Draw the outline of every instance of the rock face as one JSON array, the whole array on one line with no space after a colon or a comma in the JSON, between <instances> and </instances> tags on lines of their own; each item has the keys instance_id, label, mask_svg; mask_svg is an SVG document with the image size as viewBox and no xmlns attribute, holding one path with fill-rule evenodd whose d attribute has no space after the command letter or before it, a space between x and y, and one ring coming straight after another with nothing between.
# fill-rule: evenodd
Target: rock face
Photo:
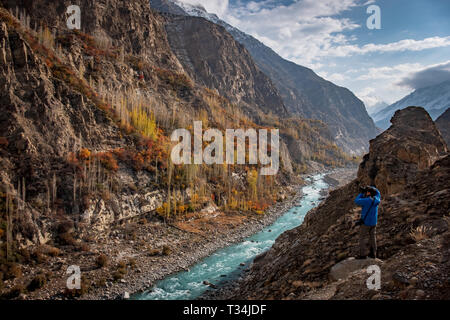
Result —
<instances>
[{"instance_id":1,"label":"rock face","mask_svg":"<svg viewBox=\"0 0 450 320\"><path fill-rule=\"evenodd\" d=\"M0 153L2 168L0 178L2 188L14 188L20 180L27 185L27 198L45 198L46 184L51 180L54 173L64 170L64 158L75 146L83 144L88 147L94 146L98 149L114 148L119 143L125 143L125 139L120 138L119 130L109 118L79 93L63 83L53 80L49 69L36 55L30 47L18 33L1 22L0 27L0 41L3 45L0 51L0 85L1 89L0 102L2 109L0 116L0 136L8 140L8 146ZM23 224L28 231L27 236L35 243L47 242L48 238L41 235L48 232L46 220L39 211L30 207L25 211ZM68 180L58 182L62 189L70 183ZM59 100L55 97L66 97Z\"/></svg>"},{"instance_id":2,"label":"rock face","mask_svg":"<svg viewBox=\"0 0 450 320\"><path fill-rule=\"evenodd\" d=\"M262 111L266 114L271 113L282 117L288 114L281 97L269 78L261 72L246 49L240 44L222 27L201 18L180 16L167 16L166 30L167 30L171 47L185 68L193 79L211 89L215 89L222 95L245 110L249 117L258 119L258 113Z\"/></svg>"},{"instance_id":3,"label":"rock face","mask_svg":"<svg viewBox=\"0 0 450 320\"><path fill-rule=\"evenodd\" d=\"M370 142L370 152L364 158L358 173L358 178L361 183L367 185L376 185L383 194L391 194L399 192L410 182L414 179L417 171L426 169L447 151L447 147L438 130L428 114L423 108L417 107L410 107L396 112L391 120L392 126L376 138Z\"/></svg>"},{"instance_id":4,"label":"rock face","mask_svg":"<svg viewBox=\"0 0 450 320\"><path fill-rule=\"evenodd\" d=\"M131 53L142 56L149 62L172 69L182 70L181 66L177 59L172 53L169 46L163 24L159 16L151 11L147 1L141 1L123 2L111 0L87 1L83 0L77 3L80 7L82 15L82 32L97 36L105 41L104 45L122 45L126 53ZM1 0L2 5L6 8L10 8L14 11L17 7L26 10L31 19L30 25L40 25L43 18L50 28L61 30L66 30L66 10L73 2L66 0L57 2L48 0L33 1L23 0Z\"/></svg>"},{"instance_id":5,"label":"rock face","mask_svg":"<svg viewBox=\"0 0 450 320\"><path fill-rule=\"evenodd\" d=\"M258 66L272 81L274 85L278 90L288 111L293 114L299 115L303 117L321 120L327 124L338 144L347 152L361 153L367 151L367 142L378 133L373 121L367 113L363 103L350 90L338 86L320 77L310 69L293 63L282 58L271 49L253 37L233 27L227 23L219 19L216 15L207 13L203 8L175 2L171 0L150 0L151 5L157 10L178 15L197 16L202 17L224 27L231 35L247 49Z\"/></svg>"},{"instance_id":6,"label":"rock face","mask_svg":"<svg viewBox=\"0 0 450 320\"><path fill-rule=\"evenodd\" d=\"M391 128L371 142L371 150L360 167L357 179L342 188L330 192L329 197L318 207L308 213L302 225L281 235L270 250L254 261L250 271L225 298L248 299L313 299L317 298L338 299L431 298L448 299L450 262L448 253L450 248L450 237L448 215L450 203L450 157L440 135L427 113L422 108L407 108L394 115ZM358 191L358 186L373 180L380 184L382 194L377 231L378 257L384 261L378 265L381 269L381 291L367 290L366 281L369 276L364 270L367 260L361 263L345 259L358 255L358 228L353 224L359 217L360 209L354 205L353 201ZM369 170L376 156L377 170ZM398 181L395 185L387 182L394 181L394 176Z\"/></svg>"},{"instance_id":7,"label":"rock face","mask_svg":"<svg viewBox=\"0 0 450 320\"><path fill-rule=\"evenodd\" d=\"M447 144L447 147L450 143L450 108L448 108L435 122L440 132Z\"/></svg>"},{"instance_id":8,"label":"rock face","mask_svg":"<svg viewBox=\"0 0 450 320\"><path fill-rule=\"evenodd\" d=\"M145 194L141 194L137 193L133 195L115 195L106 200L102 199L95 199L90 202L86 210L85 209L80 220L98 231L106 231L111 225L132 219L132 218L141 217L152 213L158 208L162 206L165 196L162 192L158 191L149 192Z\"/></svg>"},{"instance_id":9,"label":"rock face","mask_svg":"<svg viewBox=\"0 0 450 320\"><path fill-rule=\"evenodd\" d=\"M146 1L123 2L106 0L94 2L81 0L79 4L83 13L83 30L95 36L90 36L81 32L72 34L59 50L56 57L43 50L43 45L34 41L20 26L8 17L8 12L2 10L2 20L0 24L0 106L0 137L6 141L0 148L1 192L15 190L20 183L26 191L26 208L20 216L18 237L24 237L36 244L48 242L49 234L59 222L48 210L55 205L54 212L74 214L68 219L83 222L95 229L104 230L120 221L148 214L160 206L165 195L154 187L154 175L142 176L125 165L121 165L117 176L110 181L116 188L105 201L98 194L90 201L78 198L80 179L68 162L68 155L85 148L95 152L110 152L118 148L127 148L138 150L138 140L124 133L110 114L99 107L89 83L94 82L104 88L114 91L137 87L137 63L129 57L139 57L143 62L140 71L147 76L147 87L139 90L143 96L158 96L169 104L178 99L180 105L191 105L191 96L181 99L173 94L173 90L167 89L166 81L149 72L149 66L169 69L175 74L184 72L183 67L171 50L167 40L162 19L151 11ZM30 14L29 26L40 25L44 17L46 25L58 32L58 36L64 38L68 33L65 24L65 12L71 1L4 1L0 3L14 12L16 6ZM114 46L121 47L123 54L107 54ZM55 64L60 64L65 66L56 71ZM100 186L107 181L97 181ZM61 70L67 73L61 77ZM86 178L86 171L80 175Z\"/></svg>"}]
</instances>

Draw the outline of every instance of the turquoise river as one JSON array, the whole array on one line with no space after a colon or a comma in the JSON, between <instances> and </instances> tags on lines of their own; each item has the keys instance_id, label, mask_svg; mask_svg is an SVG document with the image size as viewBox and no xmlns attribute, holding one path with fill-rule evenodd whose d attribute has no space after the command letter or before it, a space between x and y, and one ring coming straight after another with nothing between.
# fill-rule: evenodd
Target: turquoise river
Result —
<instances>
[{"instance_id":1,"label":"turquoise river","mask_svg":"<svg viewBox=\"0 0 450 320\"><path fill-rule=\"evenodd\" d=\"M324 174L312 176L308 185L303 187L303 196L297 205L289 209L272 224L261 231L247 238L240 242L221 249L192 266L188 271L184 271L171 275L156 283L154 287L142 293L133 296L132 299L143 300L183 300L194 299L198 297L210 288L204 281L217 285L224 280L234 280L238 278L244 268L248 268L254 257L270 248L274 243L276 238L285 231L299 226L302 223L306 213L319 204L321 196L320 191L329 187L323 180ZM243 262L246 266L242 266Z\"/></svg>"}]
</instances>

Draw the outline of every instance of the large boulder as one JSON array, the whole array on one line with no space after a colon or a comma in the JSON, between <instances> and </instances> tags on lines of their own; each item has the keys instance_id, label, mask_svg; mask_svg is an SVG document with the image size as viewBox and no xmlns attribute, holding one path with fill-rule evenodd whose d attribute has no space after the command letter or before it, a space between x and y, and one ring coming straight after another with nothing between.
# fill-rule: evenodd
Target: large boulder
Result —
<instances>
[{"instance_id":1,"label":"large boulder","mask_svg":"<svg viewBox=\"0 0 450 320\"><path fill-rule=\"evenodd\" d=\"M382 266L383 261L379 259L370 259L372 258L364 259L356 259L352 257L338 263L331 268L329 275L330 280L336 281L348 278L351 274L357 271L361 271L372 265Z\"/></svg>"},{"instance_id":2,"label":"large boulder","mask_svg":"<svg viewBox=\"0 0 450 320\"><path fill-rule=\"evenodd\" d=\"M376 185L383 195L398 193L404 189L406 185L414 179L418 170L423 170L429 167L447 152L447 146L436 126L427 112L422 107L410 107L397 111L391 120L392 126L376 138L370 141L370 151L364 158L360 166L358 173L358 180L363 185Z\"/></svg>"}]
</instances>

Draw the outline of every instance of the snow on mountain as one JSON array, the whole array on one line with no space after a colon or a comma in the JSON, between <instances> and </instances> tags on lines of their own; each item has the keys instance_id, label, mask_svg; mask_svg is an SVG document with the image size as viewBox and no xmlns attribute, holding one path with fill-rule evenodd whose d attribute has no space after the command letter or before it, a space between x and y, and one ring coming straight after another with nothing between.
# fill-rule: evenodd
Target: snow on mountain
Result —
<instances>
[{"instance_id":1,"label":"snow on mountain","mask_svg":"<svg viewBox=\"0 0 450 320\"><path fill-rule=\"evenodd\" d=\"M379 128L386 129L390 126L390 121L396 110L403 109L409 106L420 106L426 109L432 118L434 120L442 114L446 109L450 107L450 81L445 81L440 84L418 89L402 99L376 113L372 115L373 118L376 124Z\"/></svg>"},{"instance_id":2,"label":"snow on mountain","mask_svg":"<svg viewBox=\"0 0 450 320\"><path fill-rule=\"evenodd\" d=\"M239 42L241 42L246 39L252 38L251 36L230 25L224 21L220 19L217 15L212 13L208 13L204 7L200 5L194 5L175 0L151 0L150 2L152 6L158 10L163 12L174 13L180 15L199 17L203 18L207 20L223 27L232 34L235 39Z\"/></svg>"}]
</instances>

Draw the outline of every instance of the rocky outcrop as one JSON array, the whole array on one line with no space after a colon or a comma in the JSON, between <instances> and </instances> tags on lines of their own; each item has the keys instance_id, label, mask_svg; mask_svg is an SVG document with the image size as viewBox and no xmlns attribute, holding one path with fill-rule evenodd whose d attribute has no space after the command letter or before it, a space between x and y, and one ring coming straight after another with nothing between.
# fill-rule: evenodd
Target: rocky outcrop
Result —
<instances>
[{"instance_id":1,"label":"rocky outcrop","mask_svg":"<svg viewBox=\"0 0 450 320\"><path fill-rule=\"evenodd\" d=\"M158 208L162 206L163 200L167 197L160 191L157 190L143 194L136 193L131 195L114 195L110 198L106 200L100 198L91 200L87 208L82 214L81 221L86 224L99 231L104 231L108 229L113 225L118 223L151 214L153 212Z\"/></svg>"},{"instance_id":2,"label":"rocky outcrop","mask_svg":"<svg viewBox=\"0 0 450 320\"><path fill-rule=\"evenodd\" d=\"M398 299L411 298L448 299L450 262L448 253L450 248L450 231L448 217L450 205L450 158L440 135L428 114L421 108L408 108L398 112L393 118L391 128L371 142L371 149L364 162L360 166L357 179L342 188L332 191L326 201L308 213L302 225L281 235L270 250L254 260L250 272L236 285L236 289L226 294L225 298L246 299ZM378 255L384 262L377 265L381 268L381 290L368 290L365 282L370 275L365 272L366 262L359 268L359 262L347 259L358 254L358 228L353 224L359 217L360 209L353 204L359 185L375 180L383 191L377 231ZM376 156L377 170L370 170ZM387 182L394 181L394 176L398 181L395 185Z\"/></svg>"},{"instance_id":3,"label":"rocky outcrop","mask_svg":"<svg viewBox=\"0 0 450 320\"><path fill-rule=\"evenodd\" d=\"M442 137L443 137L447 144L447 147L450 143L450 108L449 108L435 121L436 125L441 133Z\"/></svg>"},{"instance_id":4,"label":"rocky outcrop","mask_svg":"<svg viewBox=\"0 0 450 320\"><path fill-rule=\"evenodd\" d=\"M370 151L364 158L358 173L358 178L361 183L367 185L376 185L383 194L392 194L402 191L407 184L416 178L416 174L418 170L423 170L429 167L444 154L447 152L447 147L438 130L428 114L422 107L409 107L395 113L391 120L392 126L376 138L370 142Z\"/></svg>"},{"instance_id":5,"label":"rocky outcrop","mask_svg":"<svg viewBox=\"0 0 450 320\"><path fill-rule=\"evenodd\" d=\"M181 65L171 51L167 39L163 23L159 16L150 9L148 1L141 0L126 2L114 0L108 0L90 1L82 0L77 3L80 7L82 15L81 27L82 32L101 38L104 46L123 46L124 52L141 56L148 62L167 68L182 71ZM0 3L6 8L15 12L16 8L23 10L30 16L30 26L41 26L44 18L47 26L52 30L66 30L67 8L74 3L69 0L58 1L44 0L37 1L19 0L1 0Z\"/></svg>"}]
</instances>

